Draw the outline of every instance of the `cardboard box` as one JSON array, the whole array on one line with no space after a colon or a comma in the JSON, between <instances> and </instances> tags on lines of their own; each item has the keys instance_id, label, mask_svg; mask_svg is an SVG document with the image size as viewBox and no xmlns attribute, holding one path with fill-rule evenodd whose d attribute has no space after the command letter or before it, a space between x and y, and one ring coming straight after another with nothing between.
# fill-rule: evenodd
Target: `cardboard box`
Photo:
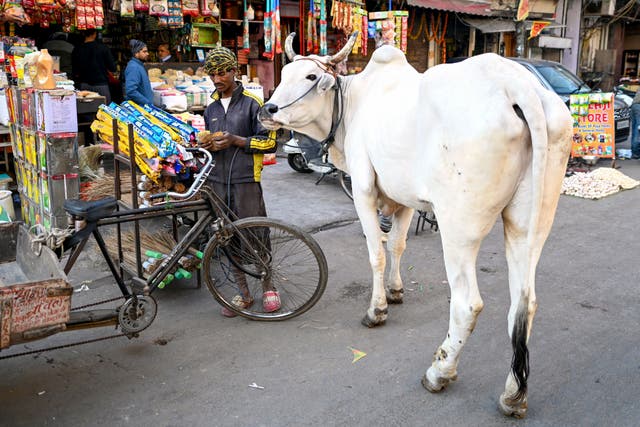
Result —
<instances>
[{"instance_id":1,"label":"cardboard box","mask_svg":"<svg viewBox=\"0 0 640 427\"><path fill-rule=\"evenodd\" d=\"M36 124L35 109L35 90L31 88L20 89L21 120L20 124L26 129L32 130L35 129Z\"/></svg>"},{"instance_id":2,"label":"cardboard box","mask_svg":"<svg viewBox=\"0 0 640 427\"><path fill-rule=\"evenodd\" d=\"M63 225L57 228L66 228L67 223L66 219L67 215L64 209L64 201L67 199L75 199L79 198L80 186L79 174L75 173L52 175L40 173L40 181L39 202L42 207L44 213L53 215L58 218L64 218Z\"/></svg>"},{"instance_id":3,"label":"cardboard box","mask_svg":"<svg viewBox=\"0 0 640 427\"><path fill-rule=\"evenodd\" d=\"M37 136L38 144L38 166L40 171L50 175L78 173L79 169L78 148L78 133L67 133L49 134L38 132Z\"/></svg>"},{"instance_id":4,"label":"cardboard box","mask_svg":"<svg viewBox=\"0 0 640 427\"><path fill-rule=\"evenodd\" d=\"M58 89L49 91L41 90L36 91L36 103L37 131L47 133L66 133L70 132L77 133L78 131L76 95L74 91Z\"/></svg>"},{"instance_id":5,"label":"cardboard box","mask_svg":"<svg viewBox=\"0 0 640 427\"><path fill-rule=\"evenodd\" d=\"M9 128L11 136L12 148L15 159L16 158L24 159L24 154L22 141L21 130L17 125L10 123Z\"/></svg>"},{"instance_id":6,"label":"cardboard box","mask_svg":"<svg viewBox=\"0 0 640 427\"><path fill-rule=\"evenodd\" d=\"M24 157L27 162L28 163L35 168L37 165L37 148L36 135L35 131L31 130L27 128L22 128L22 144L24 153Z\"/></svg>"}]
</instances>

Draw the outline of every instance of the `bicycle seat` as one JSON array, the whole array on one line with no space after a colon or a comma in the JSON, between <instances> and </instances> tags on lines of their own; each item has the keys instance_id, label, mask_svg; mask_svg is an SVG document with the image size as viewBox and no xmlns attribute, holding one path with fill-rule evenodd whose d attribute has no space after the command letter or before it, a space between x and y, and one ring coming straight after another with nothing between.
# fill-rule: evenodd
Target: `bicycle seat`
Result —
<instances>
[{"instance_id":1,"label":"bicycle seat","mask_svg":"<svg viewBox=\"0 0 640 427\"><path fill-rule=\"evenodd\" d=\"M83 218L87 221L90 222L96 221L113 212L117 205L117 201L113 195L99 200L91 201L85 201L78 199L68 199L64 201L64 207L65 211L72 215Z\"/></svg>"}]
</instances>

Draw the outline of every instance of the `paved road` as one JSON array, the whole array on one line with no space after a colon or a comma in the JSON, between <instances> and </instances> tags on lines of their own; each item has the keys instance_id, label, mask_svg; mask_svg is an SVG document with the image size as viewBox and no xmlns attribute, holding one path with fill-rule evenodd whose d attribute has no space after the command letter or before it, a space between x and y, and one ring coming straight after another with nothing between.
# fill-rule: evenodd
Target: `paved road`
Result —
<instances>
[{"instance_id":1,"label":"paved road","mask_svg":"<svg viewBox=\"0 0 640 427\"><path fill-rule=\"evenodd\" d=\"M318 304L305 315L282 323L269 324L220 317L219 308L207 291L178 283L158 293L159 313L155 322L138 340L116 339L40 355L0 361L0 425L183 426L419 425L484 426L637 426L640 414L637 398L640 394L639 296L638 237L639 189L623 192L598 201L562 196L552 234L542 255L537 276L539 308L530 345L531 369L528 419L519 422L502 417L496 410L497 398L502 390L511 356L505 316L508 308L507 272L500 226L495 227L483 244L478 262L478 276L485 308L459 363L459 380L443 393L434 396L423 389L419 381L447 330L449 296L438 233L427 231L410 235L402 268L407 289L403 306L392 306L386 326L368 330L359 324L368 303L370 276L364 240L352 206L335 181L327 180L315 187L315 175L298 175L281 160L265 170L265 188L269 213L311 230L327 229L314 234L326 253L330 270L328 289ZM114 289L101 279L100 265L86 258L82 268L71 275L74 286L89 278L90 290L74 294L79 303L113 294ZM61 334L28 346L60 344L112 331L92 330L72 335ZM618 161L622 172L640 180L640 161ZM353 364L351 347L368 353L365 357ZM249 388L253 382L265 389Z\"/></svg>"}]
</instances>

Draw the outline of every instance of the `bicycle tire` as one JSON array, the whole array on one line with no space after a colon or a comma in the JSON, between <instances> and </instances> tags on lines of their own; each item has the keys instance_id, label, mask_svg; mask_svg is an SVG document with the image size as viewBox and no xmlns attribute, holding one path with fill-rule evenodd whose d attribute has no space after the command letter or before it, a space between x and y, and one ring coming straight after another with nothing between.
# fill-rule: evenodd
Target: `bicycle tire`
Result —
<instances>
[{"instance_id":1,"label":"bicycle tire","mask_svg":"<svg viewBox=\"0 0 640 427\"><path fill-rule=\"evenodd\" d=\"M338 171L338 178L342 189L347 196L353 201L353 197L351 185L351 178L349 175L342 171Z\"/></svg>"},{"instance_id":2,"label":"bicycle tire","mask_svg":"<svg viewBox=\"0 0 640 427\"><path fill-rule=\"evenodd\" d=\"M319 300L325 290L328 276L328 267L323 251L313 237L299 228L280 221L264 217L251 217L238 220L225 226L227 232L234 237L223 243L213 238L206 246L202 260L204 280L213 297L224 307L248 319L264 321L279 321L289 319L305 313ZM271 284L280 294L281 308L274 312L266 312L262 306L263 281L254 276L260 276L259 271L271 278ZM253 300L252 306L242 308L232 304L233 297L243 294L237 284L239 273L243 273L246 289ZM242 263L241 270L233 266Z\"/></svg>"}]
</instances>

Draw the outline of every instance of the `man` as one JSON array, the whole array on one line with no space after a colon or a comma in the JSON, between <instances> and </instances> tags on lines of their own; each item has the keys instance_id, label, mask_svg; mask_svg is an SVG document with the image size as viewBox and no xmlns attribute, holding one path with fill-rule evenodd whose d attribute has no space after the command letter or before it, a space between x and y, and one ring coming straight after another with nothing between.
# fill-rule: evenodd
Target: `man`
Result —
<instances>
[{"instance_id":1,"label":"man","mask_svg":"<svg viewBox=\"0 0 640 427\"><path fill-rule=\"evenodd\" d=\"M50 40L43 44L43 48L48 50L50 55L59 57L59 62L60 68L58 71L66 73L68 79L73 79L73 69L72 58L74 47L74 45L68 41L68 34L63 32L56 32L51 35Z\"/></svg>"},{"instance_id":2,"label":"man","mask_svg":"<svg viewBox=\"0 0 640 427\"><path fill-rule=\"evenodd\" d=\"M93 91L98 93L106 98L106 104L111 103L111 97L109 89L109 85L108 72L116 73L116 65L109 48L97 40L97 31L94 29L84 31L84 43L73 50L72 59L73 78L81 90Z\"/></svg>"},{"instance_id":3,"label":"man","mask_svg":"<svg viewBox=\"0 0 640 427\"><path fill-rule=\"evenodd\" d=\"M276 138L275 131L268 132L257 119L257 114L263 103L254 95L244 89L241 83L235 80L237 68L237 58L231 50L223 47L218 47L211 50L205 59L204 70L214 83L216 90L212 95L213 101L204 112L205 128L210 132L209 137L200 141L200 146L214 153L216 165L209 177L210 184L214 190L228 205L231 210L240 218L255 216L267 216L260 182L261 178L263 154L276 152ZM268 312L277 311L280 307L280 296L270 283L263 283L263 309ZM252 305L253 301L247 287L243 272L233 271L241 295L233 299L237 305L246 308ZM222 315L232 318L236 314L223 307Z\"/></svg>"},{"instance_id":4,"label":"man","mask_svg":"<svg viewBox=\"0 0 640 427\"><path fill-rule=\"evenodd\" d=\"M147 61L149 57L148 49L146 44L140 40L130 39L130 45L131 51L133 56L127 65L124 75L125 81L125 100L131 100L140 105L153 104L153 93L147 71L144 67L143 62Z\"/></svg>"},{"instance_id":5,"label":"man","mask_svg":"<svg viewBox=\"0 0 640 427\"><path fill-rule=\"evenodd\" d=\"M176 62L172 55L171 54L169 44L165 43L158 45L158 54L159 62L163 63L170 62Z\"/></svg>"}]
</instances>

